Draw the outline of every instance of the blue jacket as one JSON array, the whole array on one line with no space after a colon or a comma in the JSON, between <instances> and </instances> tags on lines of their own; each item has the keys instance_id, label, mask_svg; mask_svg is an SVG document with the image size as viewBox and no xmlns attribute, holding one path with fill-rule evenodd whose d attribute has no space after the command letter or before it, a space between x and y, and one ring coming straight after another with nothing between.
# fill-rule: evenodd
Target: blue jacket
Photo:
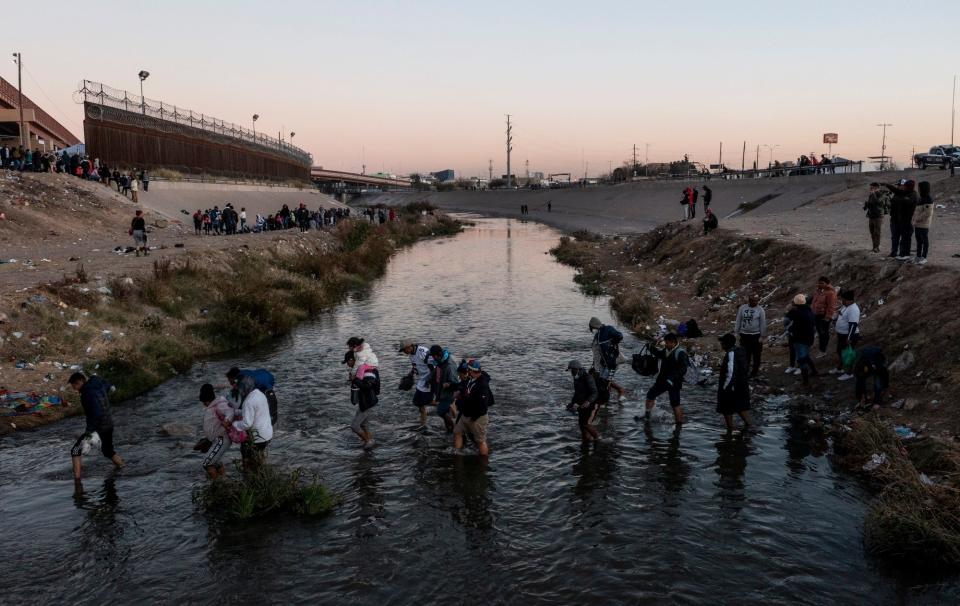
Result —
<instances>
[{"instance_id":1,"label":"blue jacket","mask_svg":"<svg viewBox=\"0 0 960 606\"><path fill-rule=\"evenodd\" d=\"M95 431L108 430L114 428L110 411L109 394L111 386L97 376L91 376L80 390L81 403L86 419L86 433Z\"/></svg>"}]
</instances>

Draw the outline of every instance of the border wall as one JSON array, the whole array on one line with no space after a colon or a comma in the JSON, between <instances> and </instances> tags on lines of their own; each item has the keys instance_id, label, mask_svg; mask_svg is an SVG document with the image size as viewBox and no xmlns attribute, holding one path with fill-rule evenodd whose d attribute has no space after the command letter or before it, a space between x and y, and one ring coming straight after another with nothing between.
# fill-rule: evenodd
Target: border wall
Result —
<instances>
[{"instance_id":1,"label":"border wall","mask_svg":"<svg viewBox=\"0 0 960 606\"><path fill-rule=\"evenodd\" d=\"M182 173L186 176L200 174L223 176L236 179L309 180L312 158L308 153L288 143L221 120L162 102L154 101L85 80L79 93L84 101L84 132L87 154L112 167L156 169L168 169Z\"/></svg>"}]
</instances>

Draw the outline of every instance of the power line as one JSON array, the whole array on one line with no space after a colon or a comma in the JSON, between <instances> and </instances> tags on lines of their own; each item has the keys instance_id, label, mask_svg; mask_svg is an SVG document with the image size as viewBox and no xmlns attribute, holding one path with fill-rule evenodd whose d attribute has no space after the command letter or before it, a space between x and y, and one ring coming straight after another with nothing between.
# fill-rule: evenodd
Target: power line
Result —
<instances>
[{"instance_id":1,"label":"power line","mask_svg":"<svg viewBox=\"0 0 960 606\"><path fill-rule=\"evenodd\" d=\"M45 91L34 76L33 76L28 67L24 64L23 68L40 92L61 115L64 119L82 132L82 126L67 116L70 115L57 105L49 95Z\"/></svg>"}]
</instances>

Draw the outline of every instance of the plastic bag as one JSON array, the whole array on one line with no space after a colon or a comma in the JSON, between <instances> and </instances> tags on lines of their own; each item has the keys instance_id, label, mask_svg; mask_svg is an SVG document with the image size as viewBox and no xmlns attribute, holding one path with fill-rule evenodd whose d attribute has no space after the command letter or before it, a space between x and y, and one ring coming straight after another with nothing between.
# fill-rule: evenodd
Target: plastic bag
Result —
<instances>
[{"instance_id":1,"label":"plastic bag","mask_svg":"<svg viewBox=\"0 0 960 606\"><path fill-rule=\"evenodd\" d=\"M841 351L841 359L844 370L851 371L853 367L854 363L856 359L856 352L852 346L849 345Z\"/></svg>"}]
</instances>

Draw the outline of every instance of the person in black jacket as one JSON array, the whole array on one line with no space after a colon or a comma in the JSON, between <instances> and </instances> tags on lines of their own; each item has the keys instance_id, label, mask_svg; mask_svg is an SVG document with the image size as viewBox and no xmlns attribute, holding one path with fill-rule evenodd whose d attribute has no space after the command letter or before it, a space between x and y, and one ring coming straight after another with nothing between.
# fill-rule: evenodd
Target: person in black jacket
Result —
<instances>
[{"instance_id":1,"label":"person in black jacket","mask_svg":"<svg viewBox=\"0 0 960 606\"><path fill-rule=\"evenodd\" d=\"M712 201L712 191L707 185L703 185L702 188L704 192L703 199L703 206L705 211L709 208Z\"/></svg>"},{"instance_id":2,"label":"person in black jacket","mask_svg":"<svg viewBox=\"0 0 960 606\"><path fill-rule=\"evenodd\" d=\"M889 373L885 356L880 348L875 346L869 346L862 349L853 365L853 374L856 380L855 395L860 406L865 406L867 398L867 380L872 377L874 390L873 397L873 404L878 406L882 403L883 395L889 384Z\"/></svg>"},{"instance_id":3,"label":"person in black jacket","mask_svg":"<svg viewBox=\"0 0 960 606\"><path fill-rule=\"evenodd\" d=\"M810 351L814 344L816 329L816 318L806 300L806 296L798 293L793 300L793 306L786 315L786 319L790 326L789 330L796 358L796 364L801 370L803 382L807 384L809 376L817 376L818 373L810 356Z\"/></svg>"},{"instance_id":4,"label":"person in black jacket","mask_svg":"<svg viewBox=\"0 0 960 606\"><path fill-rule=\"evenodd\" d=\"M679 337L673 333L667 333L662 342L663 347L655 347L650 349L651 354L660 359L660 369L654 384L647 393L645 405L646 410L645 417L649 421L650 412L653 408L657 397L668 392L675 419L675 424L679 427L683 422L683 411L681 407L680 394L684 378L690 361L685 351L679 347Z\"/></svg>"},{"instance_id":5,"label":"person in black jacket","mask_svg":"<svg viewBox=\"0 0 960 606\"><path fill-rule=\"evenodd\" d=\"M919 199L913 180L901 179L896 185L884 184L893 194L890 203L890 225L892 241L890 257L894 257L900 260L910 260L913 215Z\"/></svg>"},{"instance_id":6,"label":"person in black jacket","mask_svg":"<svg viewBox=\"0 0 960 606\"><path fill-rule=\"evenodd\" d=\"M123 467L124 463L113 447L113 421L110 413L109 394L111 386L96 376L88 378L82 373L77 372L70 377L68 382L74 389L80 393L81 403L86 419L86 425L84 433L78 438L71 450L73 472L75 481L79 482L81 478L81 460L85 444L89 449L89 445L93 440L94 431L99 437L103 456L111 460L117 468Z\"/></svg>"},{"instance_id":7,"label":"person in black jacket","mask_svg":"<svg viewBox=\"0 0 960 606\"><path fill-rule=\"evenodd\" d=\"M454 429L454 448L458 450L463 447L463 434L468 432L472 435L476 444L480 455L486 457L489 453L486 436L488 424L488 408L493 402L493 397L489 387L490 377L487 373L483 371L478 360L471 359L467 361L467 380L462 383L457 401L458 416Z\"/></svg>"},{"instance_id":8,"label":"person in black jacket","mask_svg":"<svg viewBox=\"0 0 960 606\"><path fill-rule=\"evenodd\" d=\"M599 434L592 424L599 408L598 400L599 392L593 375L585 370L580 362L572 359L568 364L567 369L572 375L574 382L574 393L568 408L577 411L580 431L583 444L588 445L591 441L599 439Z\"/></svg>"},{"instance_id":9,"label":"person in black jacket","mask_svg":"<svg viewBox=\"0 0 960 606\"><path fill-rule=\"evenodd\" d=\"M722 336L719 340L725 353L721 363L719 377L717 405L717 412L723 415L728 433L733 432L733 413L739 414L744 423L744 429L749 430L752 425L748 412L750 404L749 371L747 356L743 348L737 345L735 336L729 333Z\"/></svg>"}]
</instances>

